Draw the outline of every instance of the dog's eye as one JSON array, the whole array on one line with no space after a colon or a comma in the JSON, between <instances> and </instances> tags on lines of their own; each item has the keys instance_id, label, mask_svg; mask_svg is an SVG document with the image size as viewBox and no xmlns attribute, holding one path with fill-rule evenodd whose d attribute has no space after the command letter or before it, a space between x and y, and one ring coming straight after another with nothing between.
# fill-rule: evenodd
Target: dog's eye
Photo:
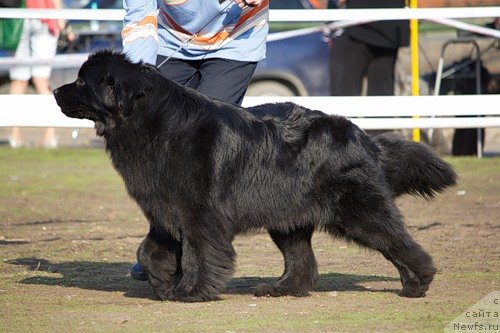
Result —
<instances>
[{"instance_id":1,"label":"dog's eye","mask_svg":"<svg viewBox=\"0 0 500 333\"><path fill-rule=\"evenodd\" d=\"M79 78L78 77L75 83L80 86L84 86L85 84L85 82Z\"/></svg>"}]
</instances>

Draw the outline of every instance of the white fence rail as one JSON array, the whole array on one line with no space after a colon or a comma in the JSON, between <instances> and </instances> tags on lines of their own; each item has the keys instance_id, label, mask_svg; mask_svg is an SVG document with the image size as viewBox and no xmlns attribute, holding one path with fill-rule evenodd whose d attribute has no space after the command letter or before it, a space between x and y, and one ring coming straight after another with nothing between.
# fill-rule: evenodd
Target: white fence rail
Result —
<instances>
[{"instance_id":1,"label":"white fence rail","mask_svg":"<svg viewBox=\"0 0 500 333\"><path fill-rule=\"evenodd\" d=\"M500 111L498 107L500 100L500 95L462 95L458 96L423 96L419 97L403 96L351 97L246 97L243 102L243 106L247 107L267 103L291 101L314 110L320 110L328 114L334 114L346 116L363 129L399 129L422 128L462 128L485 127L500 127ZM49 95L0 95L0 127L57 127L80 128L91 128L95 125L91 121L69 118L62 114L53 97ZM411 117L419 114L418 118Z\"/></svg>"}]
</instances>

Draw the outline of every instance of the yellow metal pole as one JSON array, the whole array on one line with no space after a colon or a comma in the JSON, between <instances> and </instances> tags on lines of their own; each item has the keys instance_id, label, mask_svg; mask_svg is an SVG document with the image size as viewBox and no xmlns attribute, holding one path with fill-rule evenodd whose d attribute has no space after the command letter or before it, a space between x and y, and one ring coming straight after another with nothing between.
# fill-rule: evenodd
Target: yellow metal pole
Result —
<instances>
[{"instance_id":1,"label":"yellow metal pole","mask_svg":"<svg viewBox=\"0 0 500 333\"><path fill-rule=\"evenodd\" d=\"M419 38L418 31L418 19L410 19L410 30L411 34L410 36L411 58L412 86L412 96L419 96L419 61L418 38ZM413 141L420 142L420 128L415 128L412 132ZM418 0L410 0L410 8L418 8ZM418 118L419 116L417 115L413 118Z\"/></svg>"}]
</instances>

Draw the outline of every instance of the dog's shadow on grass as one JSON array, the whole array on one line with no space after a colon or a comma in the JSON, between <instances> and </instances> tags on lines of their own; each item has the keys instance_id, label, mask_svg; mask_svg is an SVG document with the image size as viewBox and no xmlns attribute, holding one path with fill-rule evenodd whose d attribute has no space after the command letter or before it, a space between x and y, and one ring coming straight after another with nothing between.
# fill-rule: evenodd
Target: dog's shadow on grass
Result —
<instances>
[{"instance_id":1,"label":"dog's shadow on grass","mask_svg":"<svg viewBox=\"0 0 500 333\"><path fill-rule=\"evenodd\" d=\"M34 258L19 258L17 259L8 261L9 264L23 266L29 271L34 272L43 272L43 274L38 274L23 279L20 283L34 285L48 285L56 286L73 287L90 290L94 290L110 292L123 292L125 296L135 298L141 298L158 299L147 282L142 283L132 279L128 272L131 265L129 262L100 262L86 261L52 262L46 259Z\"/></svg>"},{"instance_id":2,"label":"dog's shadow on grass","mask_svg":"<svg viewBox=\"0 0 500 333\"><path fill-rule=\"evenodd\" d=\"M8 262L9 264L21 266L32 272L45 272L39 276L31 276L20 281L24 284L61 286L110 292L123 292L126 297L139 298L158 299L148 283L133 280L128 273L131 264L127 262L99 262L83 261L63 262L59 263L37 258L19 258ZM397 293L397 289L376 289L361 285L369 282L400 281L396 278L382 276L329 273L320 275L315 288L315 292L354 291ZM253 295L256 286L260 284L272 284L278 277L235 277L230 280L222 294Z\"/></svg>"}]
</instances>

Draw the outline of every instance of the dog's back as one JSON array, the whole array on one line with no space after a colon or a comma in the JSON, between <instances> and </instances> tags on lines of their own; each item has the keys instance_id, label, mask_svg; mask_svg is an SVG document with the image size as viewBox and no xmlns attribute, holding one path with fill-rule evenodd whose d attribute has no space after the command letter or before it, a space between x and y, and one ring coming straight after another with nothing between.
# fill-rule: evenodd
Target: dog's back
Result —
<instances>
[{"instance_id":1,"label":"dog's back","mask_svg":"<svg viewBox=\"0 0 500 333\"><path fill-rule=\"evenodd\" d=\"M336 144L340 143L357 142L367 156L371 156L379 162L389 186L395 196L407 194L416 195L426 198L433 198L435 194L443 191L447 188L456 184L457 176L452 167L435 153L432 149L423 144L409 141L395 133L387 133L371 138L344 117L332 115L327 115L319 111L310 110L292 103L274 103L262 105L247 109L254 115L280 128L285 141L289 142L292 149L297 150L304 146L312 127L319 133L326 130Z\"/></svg>"}]
</instances>

